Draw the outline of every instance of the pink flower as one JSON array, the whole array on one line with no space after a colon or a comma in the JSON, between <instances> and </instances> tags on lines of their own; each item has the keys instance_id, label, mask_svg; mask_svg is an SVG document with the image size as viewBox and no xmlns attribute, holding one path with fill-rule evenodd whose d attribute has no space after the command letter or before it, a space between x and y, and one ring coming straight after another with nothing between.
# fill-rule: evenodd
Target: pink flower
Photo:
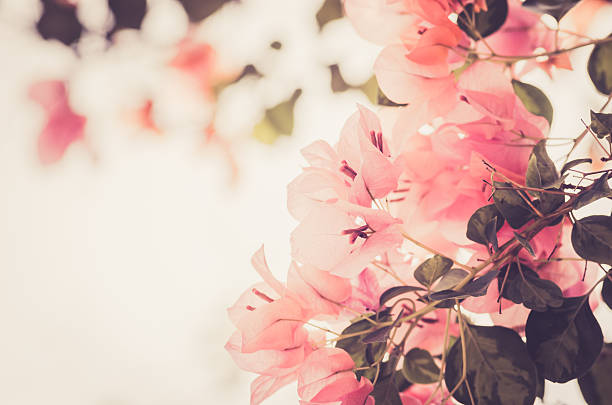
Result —
<instances>
[{"instance_id":1,"label":"pink flower","mask_svg":"<svg viewBox=\"0 0 612 405\"><path fill-rule=\"evenodd\" d=\"M303 155L312 166L308 168L288 186L288 206L291 213L298 219L303 219L312 208L323 203L329 203L337 200L346 201L366 207L370 207L373 199L384 197L396 188L400 170L394 163L389 145L383 135L378 117L371 111L360 105L359 111L351 116L344 125L338 144L334 150L324 141L317 141L303 150Z\"/></svg>"},{"instance_id":2,"label":"pink flower","mask_svg":"<svg viewBox=\"0 0 612 405\"><path fill-rule=\"evenodd\" d=\"M439 309L429 313L420 320L410 333L404 344L404 352L406 353L414 348L418 348L429 351L433 355L440 355L444 350L444 343L446 323L446 319L448 311L443 309ZM400 343L407 332L411 327L411 323L404 323L398 329L396 333L396 344ZM457 322L452 318L449 325L449 335L456 336L460 335ZM398 316L403 309L403 315L407 315L412 312L412 308L408 306L396 306L394 309L394 316ZM418 304L417 311L425 305L423 304Z\"/></svg>"},{"instance_id":3,"label":"pink flower","mask_svg":"<svg viewBox=\"0 0 612 405\"><path fill-rule=\"evenodd\" d=\"M84 131L86 118L73 112L69 104L68 96L65 82L56 80L37 82L29 87L29 96L43 107L47 115L47 120L45 126L41 132L38 139L38 153L41 164L49 164L57 162L64 154L67 148L75 141L84 139Z\"/></svg>"},{"instance_id":4,"label":"pink flower","mask_svg":"<svg viewBox=\"0 0 612 405\"><path fill-rule=\"evenodd\" d=\"M230 318L240 333L240 345L233 345L245 353L251 353L262 350L284 350L297 347L305 343L307 334L302 325L306 319L305 311L300 302L286 295L286 288L277 280L273 277L266 265L262 247L252 258L253 265L263 278L266 283L258 283L242 294L238 300L228 311Z\"/></svg>"},{"instance_id":5,"label":"pink flower","mask_svg":"<svg viewBox=\"0 0 612 405\"><path fill-rule=\"evenodd\" d=\"M300 404L305 405L374 405L374 399L368 395L372 391L373 387L370 381L363 376L358 382L353 369L354 363L350 356L345 351L335 348L321 348L308 356L298 373L298 394L301 399Z\"/></svg>"},{"instance_id":6,"label":"pink flower","mask_svg":"<svg viewBox=\"0 0 612 405\"><path fill-rule=\"evenodd\" d=\"M429 399L432 394L437 388L437 384L429 384L425 385L419 384L414 384L400 394L400 397L402 401L402 405L424 405ZM447 389L442 390L438 390L429 404L434 405L441 405L452 404L452 400L441 401L448 395Z\"/></svg>"},{"instance_id":7,"label":"pink flower","mask_svg":"<svg viewBox=\"0 0 612 405\"><path fill-rule=\"evenodd\" d=\"M212 99L213 95L212 90L212 83L217 73L215 69L216 56L214 50L209 44L195 41L192 37L186 37L178 46L178 50L176 54L170 62L169 65L181 71L200 87L206 97Z\"/></svg>"},{"instance_id":8,"label":"pink flower","mask_svg":"<svg viewBox=\"0 0 612 405\"><path fill-rule=\"evenodd\" d=\"M334 204L323 205L312 210L291 234L292 256L299 261L343 277L351 278L360 273L368 264L375 257L399 246L403 240L398 225L399 221L384 211L359 206L347 203L338 202Z\"/></svg>"},{"instance_id":9,"label":"pink flower","mask_svg":"<svg viewBox=\"0 0 612 405\"><path fill-rule=\"evenodd\" d=\"M554 51L557 45L563 48L571 46L570 38L545 26L540 19L541 15L522 7L520 1L509 1L509 13L504 25L496 32L487 38L488 44L499 54L509 56L515 56L530 55L537 51L538 53ZM552 66L569 70L573 69L568 56L565 52L559 55L553 55L542 61L534 59L527 60L525 65L518 74L523 75L535 68L542 68L550 77ZM479 51L488 51L483 45L479 45Z\"/></svg>"}]
</instances>

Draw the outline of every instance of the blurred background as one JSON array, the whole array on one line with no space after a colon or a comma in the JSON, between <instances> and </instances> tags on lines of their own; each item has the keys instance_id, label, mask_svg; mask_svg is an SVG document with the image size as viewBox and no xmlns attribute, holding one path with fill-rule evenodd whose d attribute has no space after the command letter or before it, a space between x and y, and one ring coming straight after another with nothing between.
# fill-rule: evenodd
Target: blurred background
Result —
<instances>
[{"instance_id":1,"label":"blurred background","mask_svg":"<svg viewBox=\"0 0 612 405\"><path fill-rule=\"evenodd\" d=\"M289 234L295 224L286 210L286 186L304 164L298 150L319 138L334 143L343 124L359 103L375 108L377 86L370 70L379 48L359 38L341 12L340 2L333 0L115 0L0 0L0 189L0 405L179 405L248 403L251 375L238 370L222 347L233 330L224 310L258 278L249 263L251 254L263 243L273 272L282 279L290 262ZM581 131L580 118L588 119L588 107L597 108L604 103L585 75L588 51L575 53L574 72L557 72L554 86L544 74L534 73L529 79L547 92L555 108L554 134L573 137ZM546 404L578 404L582 401L573 384L547 389ZM286 387L267 401L268 405L298 403L293 386ZM590 34L604 36L612 14L609 9L597 16Z\"/></svg>"}]
</instances>

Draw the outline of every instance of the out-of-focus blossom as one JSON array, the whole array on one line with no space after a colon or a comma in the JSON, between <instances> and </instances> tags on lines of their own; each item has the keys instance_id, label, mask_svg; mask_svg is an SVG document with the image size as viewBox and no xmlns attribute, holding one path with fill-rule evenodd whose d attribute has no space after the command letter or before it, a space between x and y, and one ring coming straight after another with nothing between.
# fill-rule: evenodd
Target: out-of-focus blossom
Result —
<instances>
[{"instance_id":1,"label":"out-of-focus blossom","mask_svg":"<svg viewBox=\"0 0 612 405\"><path fill-rule=\"evenodd\" d=\"M40 104L46 112L46 122L38 138L38 155L42 164L49 164L57 162L62 157L69 146L76 141L84 139L84 132L86 121L85 117L74 112L70 105L68 96L66 83L59 80L49 80L35 83L29 87L29 97Z\"/></svg>"}]
</instances>

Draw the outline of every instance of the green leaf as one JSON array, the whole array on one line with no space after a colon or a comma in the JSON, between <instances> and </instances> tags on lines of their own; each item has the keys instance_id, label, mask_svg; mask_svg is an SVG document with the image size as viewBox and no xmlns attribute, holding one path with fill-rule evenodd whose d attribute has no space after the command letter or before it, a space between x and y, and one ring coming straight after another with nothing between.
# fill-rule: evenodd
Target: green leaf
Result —
<instances>
[{"instance_id":1,"label":"green leaf","mask_svg":"<svg viewBox=\"0 0 612 405\"><path fill-rule=\"evenodd\" d=\"M400 107L408 105L406 104L400 104L396 103L388 98L378 86L377 95L377 103L378 105L394 107Z\"/></svg>"},{"instance_id":2,"label":"green leaf","mask_svg":"<svg viewBox=\"0 0 612 405\"><path fill-rule=\"evenodd\" d=\"M379 89L377 81L375 76L373 76L365 82L357 87L356 88L361 91L368 99L372 104L377 104L378 100L378 93Z\"/></svg>"},{"instance_id":3,"label":"green leaf","mask_svg":"<svg viewBox=\"0 0 612 405\"><path fill-rule=\"evenodd\" d=\"M612 282L610 278L611 277L610 275L604 279L601 293L603 301L605 302L610 309L612 309Z\"/></svg>"},{"instance_id":4,"label":"green leaf","mask_svg":"<svg viewBox=\"0 0 612 405\"><path fill-rule=\"evenodd\" d=\"M373 390L370 394L374 397L376 404L389 405L403 405L399 394L400 385L403 378L402 374L396 372L396 368L399 357L397 354L392 354L387 362L382 363L379 377Z\"/></svg>"},{"instance_id":5,"label":"green leaf","mask_svg":"<svg viewBox=\"0 0 612 405\"><path fill-rule=\"evenodd\" d=\"M386 343L367 343L362 341L367 334L346 337L336 341L335 347L345 350L351 357L355 363L355 367L364 367L368 366L378 358L384 351L386 347ZM341 335L349 335L360 332L364 332L373 329L373 324L365 319L362 319L353 323L343 330ZM383 314L381 321L388 320L388 314ZM371 314L369 319L375 319L376 314ZM361 375L367 375L367 373L361 373Z\"/></svg>"},{"instance_id":6,"label":"green leaf","mask_svg":"<svg viewBox=\"0 0 612 405\"><path fill-rule=\"evenodd\" d=\"M589 58L587 68L590 77L597 90L606 95L612 94L612 42L606 42L595 46ZM612 34L607 37L612 39Z\"/></svg>"},{"instance_id":7,"label":"green leaf","mask_svg":"<svg viewBox=\"0 0 612 405\"><path fill-rule=\"evenodd\" d=\"M316 14L316 18L319 29L320 30L329 22L343 17L343 11L342 2L339 0L325 0L322 6Z\"/></svg>"},{"instance_id":8,"label":"green leaf","mask_svg":"<svg viewBox=\"0 0 612 405\"><path fill-rule=\"evenodd\" d=\"M514 79L513 78L512 83L515 94L519 97L526 109L532 114L543 117L548 121L549 125L552 123L553 115L553 108L548 98L541 90L534 86Z\"/></svg>"},{"instance_id":9,"label":"green leaf","mask_svg":"<svg viewBox=\"0 0 612 405\"><path fill-rule=\"evenodd\" d=\"M516 229L521 227L534 217L534 213L521 196L522 194L525 198L529 198L524 192L514 189L498 189L496 188L493 194L493 199L497 208L512 228ZM494 182L494 186L497 187L511 188L513 186L509 183L499 182Z\"/></svg>"},{"instance_id":10,"label":"green leaf","mask_svg":"<svg viewBox=\"0 0 612 405\"><path fill-rule=\"evenodd\" d=\"M380 297L379 302L381 307L385 305L391 299L403 294L416 291L424 291L423 287L409 286L395 286L397 287L392 287L383 292Z\"/></svg>"},{"instance_id":11,"label":"green leaf","mask_svg":"<svg viewBox=\"0 0 612 405\"><path fill-rule=\"evenodd\" d=\"M466 234L467 238L475 242L487 246L493 242L489 240L489 236L486 228L492 219L496 219L496 230L498 231L504 225L504 218L494 203L480 208L475 211L469 219Z\"/></svg>"},{"instance_id":12,"label":"green leaf","mask_svg":"<svg viewBox=\"0 0 612 405\"><path fill-rule=\"evenodd\" d=\"M536 397L537 397L543 400L544 396L545 384L545 379L538 374L540 373L538 373L536 389Z\"/></svg>"},{"instance_id":13,"label":"green leaf","mask_svg":"<svg viewBox=\"0 0 612 405\"><path fill-rule=\"evenodd\" d=\"M520 336L513 330L497 326L490 327L468 325L465 332L466 381L455 391L454 398L464 404L472 404L466 385L473 397L475 405L533 405L536 395L536 384L537 376L536 369ZM458 339L449 351L445 373L446 385L450 391L460 382L463 367L461 339Z\"/></svg>"},{"instance_id":14,"label":"green leaf","mask_svg":"<svg viewBox=\"0 0 612 405\"><path fill-rule=\"evenodd\" d=\"M555 183L559 177L554 163L549 156L546 150L546 140L540 140L535 146L531 154L526 175L526 186L536 188L546 188Z\"/></svg>"},{"instance_id":15,"label":"green leaf","mask_svg":"<svg viewBox=\"0 0 612 405\"><path fill-rule=\"evenodd\" d=\"M528 168L526 174L526 186L534 188L550 190L556 190L559 177L554 163L550 158L546 150L546 141L542 140L537 143L532 152L528 164ZM565 198L563 194L558 194L535 191L528 192L539 199L537 203L540 211L546 214L554 211L565 202Z\"/></svg>"},{"instance_id":16,"label":"green leaf","mask_svg":"<svg viewBox=\"0 0 612 405\"><path fill-rule=\"evenodd\" d=\"M529 243L527 239L523 238L521 235L516 232L513 232L515 236L515 238L529 254L535 257L535 253L532 247Z\"/></svg>"},{"instance_id":17,"label":"green leaf","mask_svg":"<svg viewBox=\"0 0 612 405\"><path fill-rule=\"evenodd\" d=\"M563 305L557 308L550 308L544 312L531 311L526 324L527 347L536 364L538 371L545 379L559 383L563 383L583 375L590 368L597 358L601 350L603 343L602 331L593 314L588 303L588 296L565 298Z\"/></svg>"},{"instance_id":18,"label":"green leaf","mask_svg":"<svg viewBox=\"0 0 612 405\"><path fill-rule=\"evenodd\" d=\"M460 269L451 269L443 276L442 276L433 289L435 291L440 291L445 290L452 289L468 275L467 271Z\"/></svg>"},{"instance_id":19,"label":"green leaf","mask_svg":"<svg viewBox=\"0 0 612 405\"><path fill-rule=\"evenodd\" d=\"M462 30L473 39L477 41L494 33L504 24L508 15L508 7L507 0L486 0L488 10L475 13L473 4L469 4L464 7L464 11L458 17L457 23L461 30ZM473 27L470 21L473 21Z\"/></svg>"},{"instance_id":20,"label":"green leaf","mask_svg":"<svg viewBox=\"0 0 612 405\"><path fill-rule=\"evenodd\" d=\"M440 371L439 367L435 364L434 360L430 353L426 350L417 348L413 348L404 356L404 360L402 370L404 377L409 381L416 384L430 384L436 382L439 377Z\"/></svg>"},{"instance_id":21,"label":"green leaf","mask_svg":"<svg viewBox=\"0 0 612 405\"><path fill-rule=\"evenodd\" d=\"M608 113L597 113L591 110L590 112L591 118L591 122L590 127L593 132L597 135L597 137L602 139L611 134L612 132L612 114Z\"/></svg>"},{"instance_id":22,"label":"green leaf","mask_svg":"<svg viewBox=\"0 0 612 405\"><path fill-rule=\"evenodd\" d=\"M205 1L197 0L178 0L183 6L188 16L190 22L197 23L201 21L214 13L227 3L234 2L231 0L209 0Z\"/></svg>"},{"instance_id":23,"label":"green leaf","mask_svg":"<svg viewBox=\"0 0 612 405\"><path fill-rule=\"evenodd\" d=\"M588 405L605 405L609 404L612 397L612 386L610 378L612 375L612 343L607 343L603 348L598 358L589 371L578 379L579 386L584 398Z\"/></svg>"},{"instance_id":24,"label":"green leaf","mask_svg":"<svg viewBox=\"0 0 612 405\"><path fill-rule=\"evenodd\" d=\"M574 202L573 207L574 209L578 209L587 205L599 199L603 198L612 197L612 191L608 185L608 181L609 173L605 173L595 181L592 187L588 190L583 192L577 196Z\"/></svg>"},{"instance_id":25,"label":"green leaf","mask_svg":"<svg viewBox=\"0 0 612 405\"><path fill-rule=\"evenodd\" d=\"M262 142L271 144L281 135L289 135L293 132L294 122L294 111L295 103L302 93L302 89L296 89L290 98L267 110L263 119L259 123L255 125L253 132L253 136Z\"/></svg>"},{"instance_id":26,"label":"green leaf","mask_svg":"<svg viewBox=\"0 0 612 405\"><path fill-rule=\"evenodd\" d=\"M531 9L539 13L548 14L554 17L558 21L573 7L577 4L579 0L526 0L523 4L524 7Z\"/></svg>"},{"instance_id":27,"label":"green leaf","mask_svg":"<svg viewBox=\"0 0 612 405\"><path fill-rule=\"evenodd\" d=\"M515 262L510 265L503 267L498 276L498 290L501 291L501 296L517 304L522 304L527 308L537 311L545 311L550 307L560 307L563 303L563 294L560 288L552 281L541 279L537 273L527 266L523 264L519 267ZM503 285L503 292L501 290Z\"/></svg>"},{"instance_id":28,"label":"green leaf","mask_svg":"<svg viewBox=\"0 0 612 405\"><path fill-rule=\"evenodd\" d=\"M422 263L418 266L414 273L415 279L424 286L429 287L438 279L450 270L454 262L450 259L439 255L435 255Z\"/></svg>"},{"instance_id":29,"label":"green leaf","mask_svg":"<svg viewBox=\"0 0 612 405\"><path fill-rule=\"evenodd\" d=\"M582 159L577 159L570 161L565 164L564 165L561 170L561 174L565 173L568 169L572 168L580 164L588 163L592 163L592 159L590 158L580 158Z\"/></svg>"},{"instance_id":30,"label":"green leaf","mask_svg":"<svg viewBox=\"0 0 612 405\"><path fill-rule=\"evenodd\" d=\"M612 265L612 216L594 215L582 219L575 222L571 235L572 246L578 255L587 260L599 263Z\"/></svg>"},{"instance_id":31,"label":"green leaf","mask_svg":"<svg viewBox=\"0 0 612 405\"><path fill-rule=\"evenodd\" d=\"M442 290L431 293L426 296L429 300L433 301L451 299L462 299L471 296L477 297L485 295L490 284L499 274L499 269L495 269L488 272L482 276L467 283L464 287L459 290Z\"/></svg>"}]
</instances>

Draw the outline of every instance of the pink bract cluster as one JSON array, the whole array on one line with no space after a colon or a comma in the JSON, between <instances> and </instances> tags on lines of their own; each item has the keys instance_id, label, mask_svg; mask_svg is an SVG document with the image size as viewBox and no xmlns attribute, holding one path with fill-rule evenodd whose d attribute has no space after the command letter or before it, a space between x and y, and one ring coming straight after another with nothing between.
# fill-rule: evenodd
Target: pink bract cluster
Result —
<instances>
[{"instance_id":1,"label":"pink bract cluster","mask_svg":"<svg viewBox=\"0 0 612 405\"><path fill-rule=\"evenodd\" d=\"M288 210L300 222L291 235L292 262L285 285L271 276L261 249L253 256L253 265L264 281L247 290L228 312L237 329L225 346L240 367L260 375L253 383L251 405L256 405L284 385L296 381L301 404L332 404L351 405L374 404L372 381L364 376L356 377L356 366L350 355L335 345L340 331L359 316L381 310L380 295L389 288L403 285L418 286L413 273L417 265L432 253L412 242L417 242L469 266L489 257L485 247L468 240L465 229L472 213L490 203L492 172L486 168L495 167L496 180L509 180L523 184L532 147L547 135L549 124L545 118L531 114L515 94L510 80L532 69L572 68L563 57L524 64L521 69L468 56L467 48L483 51L451 20L460 10L459 2L423 0L345 0L345 10L360 35L384 46L373 68L381 89L390 100L406 106L383 108L379 115L362 106L347 121L335 146L319 140L302 150L308 166L288 187ZM577 261L549 261L550 257L576 257L569 241L568 224L562 222L543 231L531 241L534 256L521 252L521 261L532 267L544 279L553 280L568 297L584 294L583 266ZM540 16L511 1L509 15L505 25L487 40L500 56L522 55L554 47L554 33L541 23ZM444 350L445 328L456 337L459 328L453 319L446 320L445 310L429 312L424 323L401 325L392 341L404 353L418 347L436 355ZM494 279L484 297L469 297L462 306L473 312L490 314L495 324L513 327L522 333L529 310L499 297L498 281ZM412 385L401 393L402 404L447 403L448 393L432 385ZM386 302L392 318L421 309L423 302L411 307L395 300ZM499 232L500 245L515 236L507 223ZM475 9L486 9L485 1L474 1Z\"/></svg>"}]
</instances>

